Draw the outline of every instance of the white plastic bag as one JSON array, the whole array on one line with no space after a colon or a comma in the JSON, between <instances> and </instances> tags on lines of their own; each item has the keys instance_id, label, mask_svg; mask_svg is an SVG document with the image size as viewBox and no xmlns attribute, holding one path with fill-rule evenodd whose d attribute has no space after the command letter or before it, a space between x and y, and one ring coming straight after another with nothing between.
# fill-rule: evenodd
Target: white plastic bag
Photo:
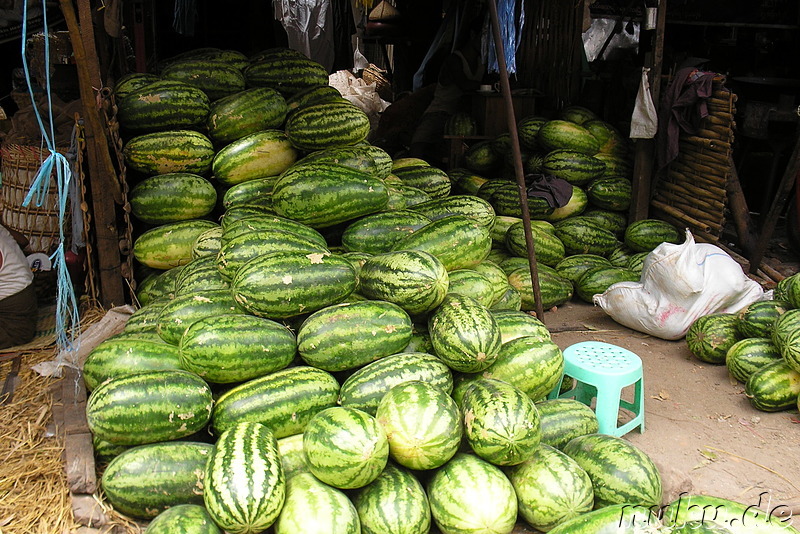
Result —
<instances>
[{"instance_id":1,"label":"white plastic bag","mask_svg":"<svg viewBox=\"0 0 800 534\"><path fill-rule=\"evenodd\" d=\"M662 243L646 257L640 282L623 282L611 285L603 294L595 295L592 300L617 322L632 329L668 340L675 340L684 337L692 323L701 316L713 313L733 313L764 297L763 288L756 282L746 276L739 264L719 247L705 243L696 243L691 233L687 228L686 239L683 244Z\"/></svg>"},{"instance_id":2,"label":"white plastic bag","mask_svg":"<svg viewBox=\"0 0 800 534\"><path fill-rule=\"evenodd\" d=\"M650 69L646 67L642 67L642 77L639 89L637 95L631 121L630 134L630 138L635 139L651 139L656 135L658 128L658 123L657 112L652 97L648 78L647 74Z\"/></svg>"},{"instance_id":3,"label":"white plastic bag","mask_svg":"<svg viewBox=\"0 0 800 534\"><path fill-rule=\"evenodd\" d=\"M375 83L368 84L361 78L356 77L349 70L340 70L329 75L329 84L338 90L344 98L354 104L367 114L370 120L371 130L374 130L379 120L381 114L390 104L381 98L377 91Z\"/></svg>"}]
</instances>

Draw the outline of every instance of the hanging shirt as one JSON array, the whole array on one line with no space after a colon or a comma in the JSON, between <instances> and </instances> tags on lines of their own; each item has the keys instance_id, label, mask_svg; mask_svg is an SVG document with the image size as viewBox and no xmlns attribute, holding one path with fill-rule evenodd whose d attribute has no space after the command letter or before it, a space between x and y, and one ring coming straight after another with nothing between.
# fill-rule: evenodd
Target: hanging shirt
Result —
<instances>
[{"instance_id":1,"label":"hanging shirt","mask_svg":"<svg viewBox=\"0 0 800 534\"><path fill-rule=\"evenodd\" d=\"M0 300L15 294L29 286L33 280L33 275L25 255L10 232L0 224Z\"/></svg>"}]
</instances>

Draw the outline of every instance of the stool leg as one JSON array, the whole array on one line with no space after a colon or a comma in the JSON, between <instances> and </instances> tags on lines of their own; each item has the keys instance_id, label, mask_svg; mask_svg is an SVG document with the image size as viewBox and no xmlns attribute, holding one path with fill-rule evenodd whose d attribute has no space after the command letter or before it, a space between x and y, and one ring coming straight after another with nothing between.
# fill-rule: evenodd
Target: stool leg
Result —
<instances>
[{"instance_id":1,"label":"stool leg","mask_svg":"<svg viewBox=\"0 0 800 534\"><path fill-rule=\"evenodd\" d=\"M598 391L595 411L598 421L598 433L618 436L618 420L621 390L618 388L603 388Z\"/></svg>"},{"instance_id":2,"label":"stool leg","mask_svg":"<svg viewBox=\"0 0 800 534\"><path fill-rule=\"evenodd\" d=\"M588 406L590 406L594 398L598 396L598 390L595 386L580 381L576 379L575 392L575 398L579 401Z\"/></svg>"}]
</instances>

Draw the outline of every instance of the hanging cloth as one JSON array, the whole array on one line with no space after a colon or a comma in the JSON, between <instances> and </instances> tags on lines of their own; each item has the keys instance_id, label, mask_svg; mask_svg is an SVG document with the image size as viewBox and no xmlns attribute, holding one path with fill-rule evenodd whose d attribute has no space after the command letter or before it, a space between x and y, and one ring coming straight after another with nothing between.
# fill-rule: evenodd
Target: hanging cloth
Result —
<instances>
[{"instance_id":1,"label":"hanging cloth","mask_svg":"<svg viewBox=\"0 0 800 534\"><path fill-rule=\"evenodd\" d=\"M521 42L521 36L525 21L525 10L523 6L517 6L517 0L489 0L498 2L498 19L503 46L507 71L509 75L517 73L516 54ZM499 73L499 65L494 42L493 33L488 28L489 21L487 16L485 36L487 55L487 73ZM520 12L517 18L517 11Z\"/></svg>"},{"instance_id":2,"label":"hanging cloth","mask_svg":"<svg viewBox=\"0 0 800 534\"><path fill-rule=\"evenodd\" d=\"M334 23L330 0L274 0L274 11L276 20L280 21L287 34L289 47L301 52L311 59L323 65L328 73L332 72L335 59Z\"/></svg>"}]
</instances>

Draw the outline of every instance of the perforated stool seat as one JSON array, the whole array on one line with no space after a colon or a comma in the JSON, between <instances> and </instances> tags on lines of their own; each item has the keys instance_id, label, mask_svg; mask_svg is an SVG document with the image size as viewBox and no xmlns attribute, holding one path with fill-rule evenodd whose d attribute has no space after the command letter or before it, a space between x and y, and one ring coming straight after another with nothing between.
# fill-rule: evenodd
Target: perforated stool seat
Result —
<instances>
[{"instance_id":1,"label":"perforated stool seat","mask_svg":"<svg viewBox=\"0 0 800 534\"><path fill-rule=\"evenodd\" d=\"M549 398L573 398L587 405L591 405L592 400L596 398L595 410L599 426L599 433L617 436L622 436L637 427L644 433L644 404L643 367L640 357L629 350L604 342L587 341L571 345L563 351L564 361L564 371L557 387L550 393ZM633 413L633 419L618 427L618 417L621 407ZM622 399L622 389L634 384L634 397L632 403ZM576 381L570 390L559 394L564 377L571 377Z\"/></svg>"}]
</instances>

